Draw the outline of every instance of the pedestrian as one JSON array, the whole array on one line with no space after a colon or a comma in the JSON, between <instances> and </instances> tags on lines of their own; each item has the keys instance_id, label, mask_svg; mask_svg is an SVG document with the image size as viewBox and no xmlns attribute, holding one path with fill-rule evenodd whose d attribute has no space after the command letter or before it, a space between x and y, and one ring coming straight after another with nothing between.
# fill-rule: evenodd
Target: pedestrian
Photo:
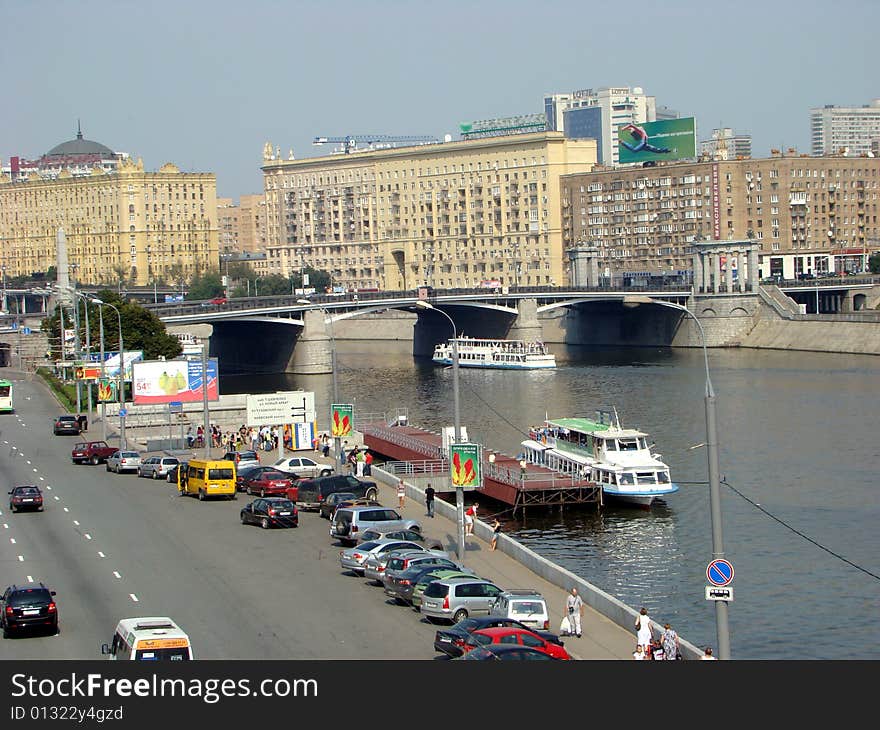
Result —
<instances>
[{"instance_id":1,"label":"pedestrian","mask_svg":"<svg viewBox=\"0 0 880 730\"><path fill-rule=\"evenodd\" d=\"M340 450L340 463L343 464L347 463L347 448L348 444L346 440L342 442Z\"/></svg>"},{"instance_id":2,"label":"pedestrian","mask_svg":"<svg viewBox=\"0 0 880 730\"><path fill-rule=\"evenodd\" d=\"M366 476L371 476L372 472L373 455L371 451L366 450L364 456L364 463L363 474Z\"/></svg>"},{"instance_id":3,"label":"pedestrian","mask_svg":"<svg viewBox=\"0 0 880 730\"><path fill-rule=\"evenodd\" d=\"M717 657L713 656L713 651L711 647L707 646L704 651L704 654L699 658L702 660L717 660Z\"/></svg>"},{"instance_id":4,"label":"pedestrian","mask_svg":"<svg viewBox=\"0 0 880 730\"><path fill-rule=\"evenodd\" d=\"M364 471L366 464L365 459L365 455L364 451L358 450L357 453L355 465L356 471L356 476L360 477L364 476Z\"/></svg>"},{"instance_id":5,"label":"pedestrian","mask_svg":"<svg viewBox=\"0 0 880 730\"><path fill-rule=\"evenodd\" d=\"M662 643L666 660L676 660L680 655L680 651L679 638L677 634L671 627L670 623L665 623L664 627L664 631L661 638Z\"/></svg>"},{"instance_id":6,"label":"pedestrian","mask_svg":"<svg viewBox=\"0 0 880 730\"><path fill-rule=\"evenodd\" d=\"M348 464L350 472L353 476L356 472L359 449L356 445L349 453L347 459Z\"/></svg>"},{"instance_id":7,"label":"pedestrian","mask_svg":"<svg viewBox=\"0 0 880 730\"><path fill-rule=\"evenodd\" d=\"M478 505L476 502L470 506L465 513L465 529L466 535L473 535L474 524L477 514Z\"/></svg>"},{"instance_id":8,"label":"pedestrian","mask_svg":"<svg viewBox=\"0 0 880 730\"><path fill-rule=\"evenodd\" d=\"M502 527L500 522L496 517L493 524L493 534L491 542L491 550L495 551L497 547L497 543L498 537L502 531Z\"/></svg>"},{"instance_id":9,"label":"pedestrian","mask_svg":"<svg viewBox=\"0 0 880 730\"><path fill-rule=\"evenodd\" d=\"M429 482L425 490L425 500L427 511L427 516L434 518L434 507L435 491Z\"/></svg>"},{"instance_id":10,"label":"pedestrian","mask_svg":"<svg viewBox=\"0 0 880 730\"><path fill-rule=\"evenodd\" d=\"M636 648L633 654L633 660L645 660L646 657L643 646L641 644L637 644Z\"/></svg>"},{"instance_id":11,"label":"pedestrian","mask_svg":"<svg viewBox=\"0 0 880 730\"><path fill-rule=\"evenodd\" d=\"M329 454L330 446L328 440L323 443L322 449L322 453L324 458L329 458Z\"/></svg>"},{"instance_id":12,"label":"pedestrian","mask_svg":"<svg viewBox=\"0 0 880 730\"><path fill-rule=\"evenodd\" d=\"M642 607L635 623L635 627L637 631L637 643L642 644L646 649L652 645L652 632L648 612L646 607Z\"/></svg>"},{"instance_id":13,"label":"pedestrian","mask_svg":"<svg viewBox=\"0 0 880 730\"><path fill-rule=\"evenodd\" d=\"M401 478L398 483L397 488L397 493L399 505L399 508L403 508L405 503L406 487L403 479Z\"/></svg>"},{"instance_id":14,"label":"pedestrian","mask_svg":"<svg viewBox=\"0 0 880 730\"><path fill-rule=\"evenodd\" d=\"M569 620L571 630L577 637L581 637L582 632L581 619L583 614L584 606L583 600L579 595L576 587L572 587L566 601L566 614Z\"/></svg>"},{"instance_id":15,"label":"pedestrian","mask_svg":"<svg viewBox=\"0 0 880 730\"><path fill-rule=\"evenodd\" d=\"M191 424L187 429L186 436L187 444L189 448L193 448L194 437Z\"/></svg>"},{"instance_id":16,"label":"pedestrian","mask_svg":"<svg viewBox=\"0 0 880 730\"><path fill-rule=\"evenodd\" d=\"M660 661L666 659L665 653L662 644L660 640L655 638L651 642L651 659Z\"/></svg>"}]
</instances>

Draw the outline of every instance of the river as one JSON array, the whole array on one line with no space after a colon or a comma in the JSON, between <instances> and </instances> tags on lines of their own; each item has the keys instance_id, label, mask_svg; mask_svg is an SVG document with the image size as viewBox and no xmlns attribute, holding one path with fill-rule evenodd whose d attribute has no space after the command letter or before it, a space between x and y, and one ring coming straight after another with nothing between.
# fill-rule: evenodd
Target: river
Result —
<instances>
[{"instance_id":1,"label":"river","mask_svg":"<svg viewBox=\"0 0 880 730\"><path fill-rule=\"evenodd\" d=\"M880 357L731 349L709 351L710 373L716 393L720 468L722 503L725 557L735 566L734 601L729 606L731 654L734 659L869 659L875 651L864 630L880 604L880 542L875 535L880 516L877 469L879 421L876 392L880 377ZM701 350L558 348L555 371L527 372L460 370L461 421L472 441L515 455L529 428L549 417L591 416L597 408L616 406L622 425L647 431L681 489L647 511L624 507L527 515L524 521L501 515L506 533L634 607L646 606L656 622L668 621L690 642L717 647L714 604L705 600L706 565L712 559L706 448L695 445L706 442L704 399L705 370ZM338 352L339 401L355 403L355 415L407 409L410 423L436 430L453 422L451 371L412 357L409 342L342 342ZM331 375L221 377L221 394L301 389L315 391L320 427L332 395Z\"/></svg>"}]
</instances>

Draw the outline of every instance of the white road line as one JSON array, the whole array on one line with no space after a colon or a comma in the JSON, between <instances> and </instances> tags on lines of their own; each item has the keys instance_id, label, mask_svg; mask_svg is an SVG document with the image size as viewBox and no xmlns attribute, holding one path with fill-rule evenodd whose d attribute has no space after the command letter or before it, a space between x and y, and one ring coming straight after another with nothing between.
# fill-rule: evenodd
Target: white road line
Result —
<instances>
[{"instance_id":1,"label":"white road line","mask_svg":"<svg viewBox=\"0 0 880 730\"><path fill-rule=\"evenodd\" d=\"M78 520L73 520L74 525L79 526L80 524Z\"/></svg>"},{"instance_id":2,"label":"white road line","mask_svg":"<svg viewBox=\"0 0 880 730\"><path fill-rule=\"evenodd\" d=\"M19 562L24 562L24 557L21 555L16 556L18 557Z\"/></svg>"},{"instance_id":3,"label":"white road line","mask_svg":"<svg viewBox=\"0 0 880 730\"><path fill-rule=\"evenodd\" d=\"M10 538L10 543L12 544L16 544L16 540L14 538Z\"/></svg>"},{"instance_id":4,"label":"white road line","mask_svg":"<svg viewBox=\"0 0 880 730\"><path fill-rule=\"evenodd\" d=\"M45 478L41 476L40 478L39 476L40 481L45 481Z\"/></svg>"},{"instance_id":5,"label":"white road line","mask_svg":"<svg viewBox=\"0 0 880 730\"><path fill-rule=\"evenodd\" d=\"M4 529L8 529L8 523L4 523L3 525Z\"/></svg>"},{"instance_id":6,"label":"white road line","mask_svg":"<svg viewBox=\"0 0 880 730\"><path fill-rule=\"evenodd\" d=\"M33 473L34 472L36 473L38 470L35 466L33 469Z\"/></svg>"},{"instance_id":7,"label":"white road line","mask_svg":"<svg viewBox=\"0 0 880 730\"><path fill-rule=\"evenodd\" d=\"M29 575L28 574L27 579L29 583L33 583L34 581L33 577Z\"/></svg>"},{"instance_id":8,"label":"white road line","mask_svg":"<svg viewBox=\"0 0 880 730\"><path fill-rule=\"evenodd\" d=\"M56 495L53 497L55 501L60 501L60 498Z\"/></svg>"},{"instance_id":9,"label":"white road line","mask_svg":"<svg viewBox=\"0 0 880 730\"><path fill-rule=\"evenodd\" d=\"M118 579L122 579L120 578L122 577L119 572L115 571L113 571L113 575Z\"/></svg>"},{"instance_id":10,"label":"white road line","mask_svg":"<svg viewBox=\"0 0 880 730\"><path fill-rule=\"evenodd\" d=\"M65 507L63 509L66 513L69 512L69 508Z\"/></svg>"},{"instance_id":11,"label":"white road line","mask_svg":"<svg viewBox=\"0 0 880 730\"><path fill-rule=\"evenodd\" d=\"M26 463L29 465L31 465L31 461L29 460L28 459Z\"/></svg>"},{"instance_id":12,"label":"white road line","mask_svg":"<svg viewBox=\"0 0 880 730\"><path fill-rule=\"evenodd\" d=\"M129 594L133 602L139 602L139 600L135 594L131 593L132 594Z\"/></svg>"},{"instance_id":13,"label":"white road line","mask_svg":"<svg viewBox=\"0 0 880 730\"><path fill-rule=\"evenodd\" d=\"M91 540L92 538L89 533L85 533L84 536L87 540Z\"/></svg>"},{"instance_id":14,"label":"white road line","mask_svg":"<svg viewBox=\"0 0 880 730\"><path fill-rule=\"evenodd\" d=\"M8 440L4 440L4 444L7 444L7 446L9 442L8 441Z\"/></svg>"},{"instance_id":15,"label":"white road line","mask_svg":"<svg viewBox=\"0 0 880 730\"><path fill-rule=\"evenodd\" d=\"M51 490L53 489L52 486L48 485L47 486L47 490Z\"/></svg>"},{"instance_id":16,"label":"white road line","mask_svg":"<svg viewBox=\"0 0 880 730\"><path fill-rule=\"evenodd\" d=\"M106 558L106 556L103 552L99 551L98 552L99 557L104 558Z\"/></svg>"}]
</instances>

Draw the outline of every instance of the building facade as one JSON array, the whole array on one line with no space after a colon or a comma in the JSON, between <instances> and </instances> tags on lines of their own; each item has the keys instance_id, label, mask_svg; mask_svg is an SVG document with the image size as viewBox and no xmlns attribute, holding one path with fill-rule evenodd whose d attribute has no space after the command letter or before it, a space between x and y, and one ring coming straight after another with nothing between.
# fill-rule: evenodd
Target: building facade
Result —
<instances>
[{"instance_id":1,"label":"building facade","mask_svg":"<svg viewBox=\"0 0 880 730\"><path fill-rule=\"evenodd\" d=\"M732 128L712 129L711 139L700 141L699 150L700 155L713 159L725 160L730 159L742 159L751 157L751 148L752 142L751 135L741 134L735 134Z\"/></svg>"},{"instance_id":2,"label":"building facade","mask_svg":"<svg viewBox=\"0 0 880 730\"><path fill-rule=\"evenodd\" d=\"M167 163L157 172L145 172L142 161L121 160L111 172L98 165L87 175L75 175L63 168L54 176L45 176L34 170L24 179L13 180L7 175L0 176L0 245L7 276L29 276L57 265L56 233L60 227L65 231L68 259L79 282L97 285L120 285L178 284L219 265L216 190L216 175L208 173L181 173L175 165Z\"/></svg>"},{"instance_id":3,"label":"building facade","mask_svg":"<svg viewBox=\"0 0 880 730\"><path fill-rule=\"evenodd\" d=\"M217 212L219 232L219 252L224 255L232 253L249 252L264 252L267 244L266 229L266 203L264 194L241 195L237 205L232 198L217 198Z\"/></svg>"},{"instance_id":4,"label":"building facade","mask_svg":"<svg viewBox=\"0 0 880 730\"><path fill-rule=\"evenodd\" d=\"M657 120L655 97L646 95L641 87L603 87L595 90L587 89L565 93L546 95L544 99L544 107L549 129L563 132L569 138L594 137L599 141L597 156L600 163L607 165L616 165L619 161L618 154L617 131L620 126L631 124L641 124ZM668 113L676 114L668 109Z\"/></svg>"},{"instance_id":5,"label":"building facade","mask_svg":"<svg viewBox=\"0 0 880 730\"><path fill-rule=\"evenodd\" d=\"M559 195L559 176L589 169L596 163L596 140L568 140L559 132L541 132L344 154L298 160L282 159L266 143L263 168L267 210L268 272L288 276L308 266L331 273L333 286L403 290L426 284L442 288L479 286L485 280L498 280L509 286L553 285L562 282L563 259Z\"/></svg>"},{"instance_id":6,"label":"building facade","mask_svg":"<svg viewBox=\"0 0 880 730\"><path fill-rule=\"evenodd\" d=\"M818 156L830 154L840 154L842 150L848 150L848 154L855 156L868 153L871 149L871 142L880 137L880 99L874 99L870 104L857 107L841 107L830 105L810 110L810 118L812 154Z\"/></svg>"},{"instance_id":7,"label":"building facade","mask_svg":"<svg viewBox=\"0 0 880 730\"><path fill-rule=\"evenodd\" d=\"M241 251L239 241L240 235L239 206L235 204L232 198L217 198L218 244L221 256Z\"/></svg>"},{"instance_id":8,"label":"building facade","mask_svg":"<svg viewBox=\"0 0 880 730\"><path fill-rule=\"evenodd\" d=\"M866 258L880 247L880 158L831 156L815 158L789 150L786 154L775 152L770 158L699 162L661 163L654 167L606 169L584 174L565 175L561 180L563 246L598 248L601 273L615 281L685 276L692 266L692 245L695 240L751 240L759 244L758 263L761 277L778 276L794 279L797 275L864 270ZM727 263L735 269L737 261Z\"/></svg>"}]
</instances>

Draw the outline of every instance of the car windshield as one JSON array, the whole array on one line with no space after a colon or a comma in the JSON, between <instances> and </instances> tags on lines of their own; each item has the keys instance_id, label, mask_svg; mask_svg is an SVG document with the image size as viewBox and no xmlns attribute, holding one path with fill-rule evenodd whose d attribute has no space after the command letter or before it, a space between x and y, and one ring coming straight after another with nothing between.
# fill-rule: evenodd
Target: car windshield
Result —
<instances>
[{"instance_id":1,"label":"car windshield","mask_svg":"<svg viewBox=\"0 0 880 730\"><path fill-rule=\"evenodd\" d=\"M378 546L380 543L376 541L368 541L363 543L358 546L357 550L362 552L365 551L369 551Z\"/></svg>"},{"instance_id":2,"label":"car windshield","mask_svg":"<svg viewBox=\"0 0 880 730\"><path fill-rule=\"evenodd\" d=\"M234 471L232 468L211 468L208 472L208 479L233 479Z\"/></svg>"},{"instance_id":3,"label":"car windshield","mask_svg":"<svg viewBox=\"0 0 880 730\"><path fill-rule=\"evenodd\" d=\"M511 612L516 615L542 614L544 611L544 606L542 602L536 601L517 601L511 603Z\"/></svg>"},{"instance_id":4,"label":"car windshield","mask_svg":"<svg viewBox=\"0 0 880 730\"><path fill-rule=\"evenodd\" d=\"M285 509L293 509L295 505L289 500L274 500L276 501L269 502L268 506L272 508Z\"/></svg>"},{"instance_id":5,"label":"car windshield","mask_svg":"<svg viewBox=\"0 0 880 730\"><path fill-rule=\"evenodd\" d=\"M8 601L8 605L15 606L30 605L38 603L49 603L52 599L50 593L44 589L29 589L27 590L17 591L11 595Z\"/></svg>"},{"instance_id":6,"label":"car windshield","mask_svg":"<svg viewBox=\"0 0 880 730\"><path fill-rule=\"evenodd\" d=\"M14 490L15 494L22 495L34 495L39 493L39 490L35 487L18 487Z\"/></svg>"},{"instance_id":7,"label":"car windshield","mask_svg":"<svg viewBox=\"0 0 880 730\"><path fill-rule=\"evenodd\" d=\"M126 452L121 452L121 456L124 458L136 458L140 456L137 452L125 451Z\"/></svg>"},{"instance_id":8,"label":"car windshield","mask_svg":"<svg viewBox=\"0 0 880 730\"><path fill-rule=\"evenodd\" d=\"M492 643L492 637L481 633L475 632L470 635L468 639L468 643L475 645L484 645Z\"/></svg>"},{"instance_id":9,"label":"car windshield","mask_svg":"<svg viewBox=\"0 0 880 730\"><path fill-rule=\"evenodd\" d=\"M261 473L261 478L276 480L280 479L283 480L287 480L288 476L279 471L275 470L266 470Z\"/></svg>"}]
</instances>

